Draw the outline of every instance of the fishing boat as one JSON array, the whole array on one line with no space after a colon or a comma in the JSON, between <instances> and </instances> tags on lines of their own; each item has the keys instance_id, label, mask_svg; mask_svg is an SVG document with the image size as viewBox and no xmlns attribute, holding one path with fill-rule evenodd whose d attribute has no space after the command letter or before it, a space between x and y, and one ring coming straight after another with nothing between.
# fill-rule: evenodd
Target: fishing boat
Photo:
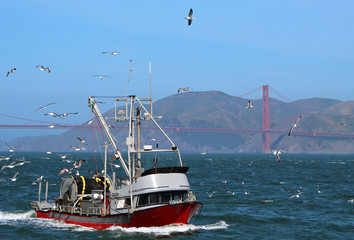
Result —
<instances>
[{"instance_id":1,"label":"fishing boat","mask_svg":"<svg viewBox=\"0 0 354 240\"><path fill-rule=\"evenodd\" d=\"M115 102L125 102L127 111L115 109L115 113L120 112L125 114L116 114L113 118L118 122L125 121L129 122L126 141L127 149L127 155L126 160L117 146L120 145L112 134L109 126L100 111L95 97L89 97L88 104L99 124L99 128L103 130L108 140L104 142L104 171L97 172L95 176L69 175L63 179L61 183L59 196L54 201L48 201L48 182L46 182L45 200L41 200L41 181L39 185L39 192L38 201L32 201L31 206L35 210L37 218L44 218L55 219L67 223L89 227L99 230L103 230L112 226L131 227L142 227L163 226L173 224L188 224L194 215L200 212L203 204L197 201L195 194L191 190L190 185L186 174L189 168L183 165L179 149L158 124L152 113L152 103L151 98L138 99L135 95L124 97L114 97ZM144 120L152 122L168 143L168 147L162 148L148 144L142 145L141 125ZM110 176L107 172L107 150L110 146L113 150L113 161L119 161L126 178L118 178L114 170ZM174 154L177 164L172 164L165 166L158 166L157 154ZM145 155L149 157L153 156L154 166L149 169L144 169L143 164ZM150 101L151 109L147 110L143 103L145 101Z\"/></svg>"}]
</instances>

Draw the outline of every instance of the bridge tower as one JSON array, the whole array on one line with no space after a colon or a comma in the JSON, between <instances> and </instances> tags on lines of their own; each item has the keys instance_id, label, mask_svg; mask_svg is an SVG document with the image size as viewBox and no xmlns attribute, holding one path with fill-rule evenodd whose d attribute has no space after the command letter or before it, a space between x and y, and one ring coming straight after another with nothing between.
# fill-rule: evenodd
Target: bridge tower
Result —
<instances>
[{"instance_id":1,"label":"bridge tower","mask_svg":"<svg viewBox=\"0 0 354 240\"><path fill-rule=\"evenodd\" d=\"M269 153L271 152L270 145L270 125L269 106L269 86L267 85L263 85L263 92L262 103L263 108L262 121L262 132L263 130L262 139L262 143L263 141L262 147L262 151L265 153Z\"/></svg>"}]
</instances>

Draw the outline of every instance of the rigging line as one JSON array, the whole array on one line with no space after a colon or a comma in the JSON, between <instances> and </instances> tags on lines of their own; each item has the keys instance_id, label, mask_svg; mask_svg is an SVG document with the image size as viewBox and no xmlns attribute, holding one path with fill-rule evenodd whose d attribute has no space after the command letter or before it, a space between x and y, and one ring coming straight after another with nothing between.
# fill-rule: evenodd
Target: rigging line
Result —
<instances>
[{"instance_id":1,"label":"rigging line","mask_svg":"<svg viewBox=\"0 0 354 240\"><path fill-rule=\"evenodd\" d=\"M95 143L94 138L95 140L94 131L95 131L93 127L92 129L92 133L93 143L94 154L95 164L96 169L94 170L98 170L97 162L96 151L95 147ZM92 117L94 115L93 111L92 113Z\"/></svg>"}]
</instances>

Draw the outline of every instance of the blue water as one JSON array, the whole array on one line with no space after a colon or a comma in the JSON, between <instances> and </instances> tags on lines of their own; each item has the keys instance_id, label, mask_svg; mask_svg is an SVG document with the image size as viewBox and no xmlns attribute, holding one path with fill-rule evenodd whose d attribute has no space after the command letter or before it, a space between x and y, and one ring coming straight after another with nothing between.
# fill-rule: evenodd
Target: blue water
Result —
<instances>
[{"instance_id":1,"label":"blue water","mask_svg":"<svg viewBox=\"0 0 354 240\"><path fill-rule=\"evenodd\" d=\"M31 183L42 174L49 182L49 198L53 199L58 196L61 179L57 174L61 168L73 165L62 161L57 154L48 155L44 153L17 153L8 161L1 161L0 166L16 161L27 160L32 162L12 169L0 170L0 179L11 178L16 171L20 171L16 182L8 181L0 182L1 191L0 200L0 239L132 239L149 239L162 238L185 239L337 239L354 239L354 172L354 155L298 155L282 154L280 164L277 163L273 154L263 155L231 154L181 154L185 165L190 167L188 175L191 186L199 201L204 202L204 207L196 222L186 226L170 226L155 228L125 229L114 227L103 231L99 231L49 220L35 218L28 202L38 199L38 186ZM95 170L95 162L91 154L76 153L67 157L72 160L87 159L79 173L85 175L90 170ZM299 198L290 196L300 193ZM9 153L0 153L0 155L9 155ZM158 161L164 161L161 156Z\"/></svg>"}]
</instances>

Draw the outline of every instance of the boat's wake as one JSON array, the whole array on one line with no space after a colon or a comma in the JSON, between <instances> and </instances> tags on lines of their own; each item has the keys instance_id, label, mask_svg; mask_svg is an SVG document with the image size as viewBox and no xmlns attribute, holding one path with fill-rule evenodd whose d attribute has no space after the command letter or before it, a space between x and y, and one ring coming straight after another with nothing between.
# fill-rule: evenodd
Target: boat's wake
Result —
<instances>
[{"instance_id":1,"label":"boat's wake","mask_svg":"<svg viewBox=\"0 0 354 240\"><path fill-rule=\"evenodd\" d=\"M201 230L212 230L225 229L229 226L226 222L222 221L213 224L203 225L197 226L199 225L194 225L190 224L186 225L174 224L166 226L158 227L146 227L134 228L136 227L128 228L124 228L116 226L108 228L109 231L115 231L122 232L130 234L143 234L159 236L167 236L177 234L186 234Z\"/></svg>"}]
</instances>

